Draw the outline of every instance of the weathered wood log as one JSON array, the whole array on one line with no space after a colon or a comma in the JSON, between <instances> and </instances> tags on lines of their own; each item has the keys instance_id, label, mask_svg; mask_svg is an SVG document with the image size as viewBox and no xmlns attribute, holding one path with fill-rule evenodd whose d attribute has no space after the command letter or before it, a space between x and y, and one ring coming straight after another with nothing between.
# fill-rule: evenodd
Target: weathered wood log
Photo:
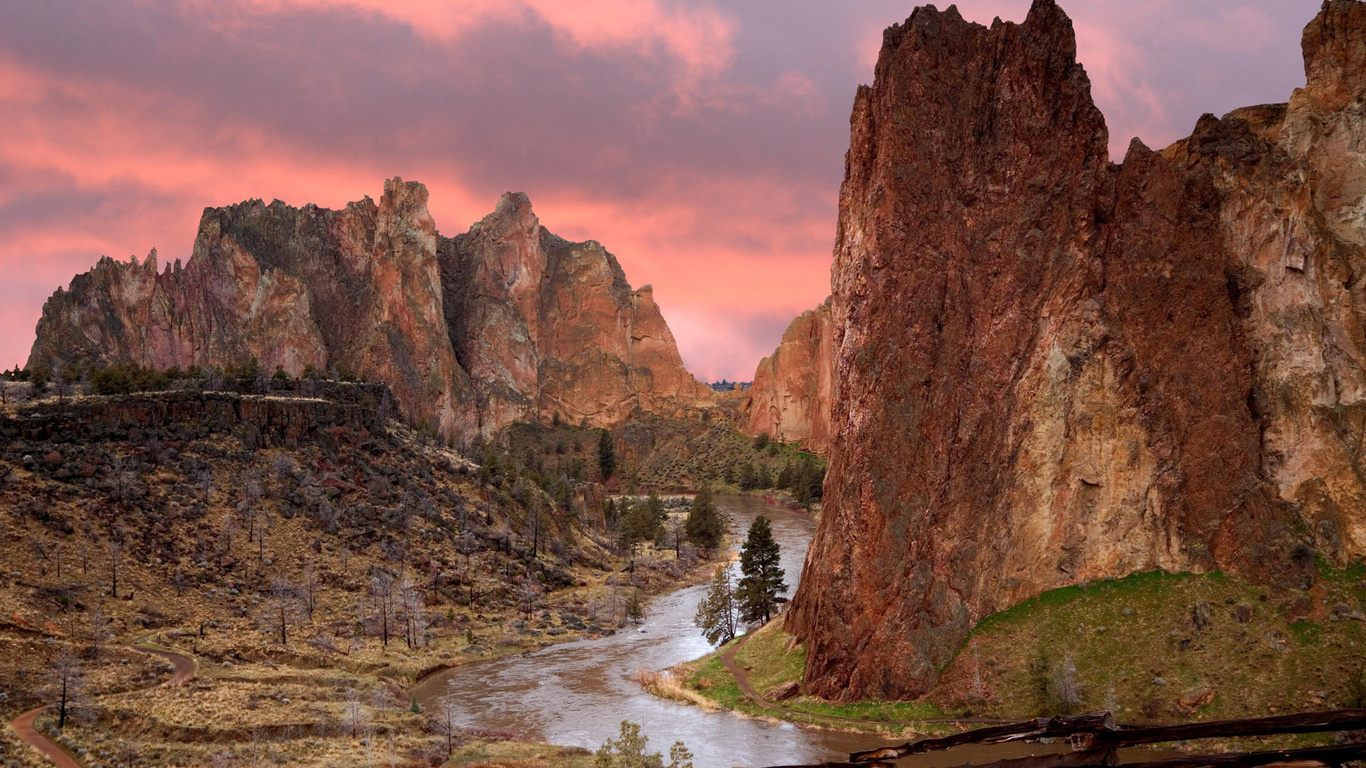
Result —
<instances>
[{"instance_id":1,"label":"weathered wood log","mask_svg":"<svg viewBox=\"0 0 1366 768\"><path fill-rule=\"evenodd\" d=\"M1339 746L1210 755L1190 756L1154 761L1127 763L1123 764L1123 768L1256 768L1260 766L1299 764L1303 765L1340 766L1346 762L1366 759L1366 743Z\"/></svg>"},{"instance_id":2,"label":"weathered wood log","mask_svg":"<svg viewBox=\"0 0 1366 768\"><path fill-rule=\"evenodd\" d=\"M911 755L947 749L968 744L991 744L1022 740L1051 737L1071 737L1077 734L1087 734L1118 730L1111 712L1098 712L1079 715L1036 719L1016 723L973 730L947 737L925 739L900 745L852 753L849 760L854 763L866 763L875 760L892 760Z\"/></svg>"},{"instance_id":3,"label":"weathered wood log","mask_svg":"<svg viewBox=\"0 0 1366 768\"><path fill-rule=\"evenodd\" d=\"M1107 747L1114 748L1142 744L1196 739L1324 732L1366 729L1366 708L1322 712L1304 713L1249 719L1201 722L1166 726L1138 727L1126 727L1115 731L1091 733L1092 748Z\"/></svg>"},{"instance_id":4,"label":"weathered wood log","mask_svg":"<svg viewBox=\"0 0 1366 768\"><path fill-rule=\"evenodd\" d=\"M1118 755L1115 750L1106 750L1079 752L1065 752L1005 759L987 764L994 768L1094 768L1101 766L1112 768L1119 765ZM983 768L970 763L965 763L955 768Z\"/></svg>"},{"instance_id":5,"label":"weathered wood log","mask_svg":"<svg viewBox=\"0 0 1366 768\"><path fill-rule=\"evenodd\" d=\"M871 768L898 768L894 763L881 761L875 761L871 762L856 763L840 762L831 762L812 765L794 766L775 766L771 768Z\"/></svg>"}]
</instances>

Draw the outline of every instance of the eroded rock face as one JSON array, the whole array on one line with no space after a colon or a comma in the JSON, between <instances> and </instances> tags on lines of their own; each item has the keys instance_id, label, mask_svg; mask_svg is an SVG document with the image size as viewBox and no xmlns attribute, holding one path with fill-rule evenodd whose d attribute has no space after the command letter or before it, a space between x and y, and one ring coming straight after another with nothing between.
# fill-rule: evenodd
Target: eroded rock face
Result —
<instances>
[{"instance_id":1,"label":"eroded rock face","mask_svg":"<svg viewBox=\"0 0 1366 768\"><path fill-rule=\"evenodd\" d=\"M824 453L830 445L830 411L833 395L833 330L830 300L796 317L784 332L781 342L772 355L761 361L738 409L740 430L751 437L763 434L785 442L796 442L807 450Z\"/></svg>"},{"instance_id":2,"label":"eroded rock face","mask_svg":"<svg viewBox=\"0 0 1366 768\"><path fill-rule=\"evenodd\" d=\"M1362 247L1366 189L1366 6L1354 0L1329 1L1303 36L1309 82L1289 103L1203 117L1192 136L1157 154L1135 140L1121 166L1108 162L1106 129L1076 55L1071 22L1051 0L1036 0L1025 22L984 27L929 7L886 32L873 87L860 87L854 106L832 274L835 378L832 449L822 518L787 625L808 644L807 690L835 698L915 696L932 685L977 619L1042 591L1084 580L1154 569L1233 572L1261 582L1307 583L1315 550L1340 563L1366 554L1366 512L1360 449L1366 428L1366 253Z\"/></svg>"},{"instance_id":3,"label":"eroded rock face","mask_svg":"<svg viewBox=\"0 0 1366 768\"><path fill-rule=\"evenodd\" d=\"M633 291L615 257L595 241L571 243L542 228L525 194L505 194L492 214L441 246L446 295L458 297L448 315L457 354L471 372L479 398L485 431L496 431L516 421L560 418L570 423L606 426L622 421L636 411L659 412L711 401L712 391L688 373L649 285Z\"/></svg>"},{"instance_id":4,"label":"eroded rock face","mask_svg":"<svg viewBox=\"0 0 1366 768\"><path fill-rule=\"evenodd\" d=\"M441 238L427 209L428 192L422 184L391 179L378 205L367 198L338 211L255 201L204 212L191 259L159 270L155 252L144 262L104 260L47 300L29 361L55 370L72 361L132 362L158 368L239 364L255 357L268 372L278 366L297 376L308 365L320 370L344 368L389 385L406 418L461 443L492 434L515 421L559 414L597 427L613 424L638 407L648 410L706 399L710 392L688 374L648 288L633 293L615 259L596 243L570 244L542 229L525 195L505 195L495 212L455 239Z\"/></svg>"}]
</instances>

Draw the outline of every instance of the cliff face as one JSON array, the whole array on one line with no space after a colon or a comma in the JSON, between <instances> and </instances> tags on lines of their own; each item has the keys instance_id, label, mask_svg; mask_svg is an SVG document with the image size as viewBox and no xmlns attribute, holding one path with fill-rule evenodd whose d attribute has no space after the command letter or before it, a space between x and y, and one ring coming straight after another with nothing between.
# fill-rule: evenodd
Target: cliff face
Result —
<instances>
[{"instance_id":1,"label":"cliff face","mask_svg":"<svg viewBox=\"0 0 1366 768\"><path fill-rule=\"evenodd\" d=\"M1107 132L1076 56L1071 22L1051 0L1036 0L1025 22L983 27L926 7L886 32L873 86L855 97L832 275L835 377L832 448L823 515L787 625L808 643L808 688L823 696L908 697L928 689L977 619L1051 587L1149 569L1235 572L1253 580L1311 582L1315 550L1339 563L1366 554L1366 512L1360 451L1366 428L1366 251L1366 6L1355 0L1329 1L1303 35L1308 83L1288 103L1202 118L1191 137L1157 154L1135 140L1120 167L1107 161Z\"/></svg>"},{"instance_id":2,"label":"cliff face","mask_svg":"<svg viewBox=\"0 0 1366 768\"><path fill-rule=\"evenodd\" d=\"M441 238L427 209L427 190L422 184L391 179L378 205L367 198L338 211L257 201L204 211L191 260L160 269L154 251L145 262L104 260L47 300L29 361L55 370L72 361L133 362L158 368L221 365L257 358L267 371L279 366L297 376L305 367L344 368L389 385L406 418L460 442L495 433L513 421L558 413L599 427L616 422L638 405L646 409L707 398L708 392L688 374L648 289L632 293L615 259L595 243L568 244L541 228L524 195L505 195L493 213L457 239Z\"/></svg>"},{"instance_id":3,"label":"cliff face","mask_svg":"<svg viewBox=\"0 0 1366 768\"><path fill-rule=\"evenodd\" d=\"M441 246L445 293L456 298L447 313L457 354L472 374L486 431L500 429L513 421L561 418L569 422L601 426L619 423L637 409L653 412L711 401L711 390L687 372L649 285L633 291L615 257L597 242L571 243L542 228L525 195L508 193L499 202L495 212Z\"/></svg>"},{"instance_id":4,"label":"cliff face","mask_svg":"<svg viewBox=\"0 0 1366 768\"><path fill-rule=\"evenodd\" d=\"M738 409L740 430L751 437L765 434L785 442L796 442L809 451L823 453L829 448L831 436L830 413L834 387L833 372L833 330L830 300L796 318L784 332L781 342L772 355L761 361Z\"/></svg>"}]
</instances>

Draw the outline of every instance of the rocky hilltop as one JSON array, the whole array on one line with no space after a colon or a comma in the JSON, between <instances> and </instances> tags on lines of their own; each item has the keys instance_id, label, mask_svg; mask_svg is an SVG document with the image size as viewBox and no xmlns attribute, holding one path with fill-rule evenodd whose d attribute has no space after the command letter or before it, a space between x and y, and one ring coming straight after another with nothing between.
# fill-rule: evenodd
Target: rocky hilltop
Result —
<instances>
[{"instance_id":1,"label":"rocky hilltop","mask_svg":"<svg viewBox=\"0 0 1366 768\"><path fill-rule=\"evenodd\" d=\"M807 450L822 453L828 449L830 441L830 410L834 388L833 371L833 331L830 300L796 317L784 332L781 342L772 355L760 361L751 384L738 408L740 430L753 438L763 433L782 442L797 442Z\"/></svg>"},{"instance_id":2,"label":"rocky hilltop","mask_svg":"<svg viewBox=\"0 0 1366 768\"><path fill-rule=\"evenodd\" d=\"M978 619L1046 589L1142 570L1229 571L1255 581L1309 584L1317 555L1339 564L1366 554L1366 491L1360 464L1366 415L1366 6L1355 0L1329 0L1303 33L1307 83L1288 102L1202 117L1191 136L1159 152L1133 141L1121 166L1108 161L1107 130L1077 56L1071 21L1052 0L1035 0L1025 22L981 26L927 6L886 31L872 87L861 87L855 98L832 272L835 392L824 512L787 625L808 644L807 688L829 698L911 697L930 687Z\"/></svg>"},{"instance_id":3,"label":"rocky hilltop","mask_svg":"<svg viewBox=\"0 0 1366 768\"><path fill-rule=\"evenodd\" d=\"M688 374L649 287L633 292L614 256L596 242L570 243L541 228L525 195L508 193L490 215L456 238L441 237L427 208L428 194L423 184L388 179L378 205L368 197L339 211L258 201L204 211L191 258L159 269L155 251L143 262L104 259L46 302L28 363L54 370L80 360L132 363L158 368L239 364L255 357L268 371L278 366L296 377L306 368L344 370L388 384L408 420L460 442L495 433L515 421L559 416L598 427L618 422L636 409L667 410L710 400L709 390Z\"/></svg>"}]
</instances>

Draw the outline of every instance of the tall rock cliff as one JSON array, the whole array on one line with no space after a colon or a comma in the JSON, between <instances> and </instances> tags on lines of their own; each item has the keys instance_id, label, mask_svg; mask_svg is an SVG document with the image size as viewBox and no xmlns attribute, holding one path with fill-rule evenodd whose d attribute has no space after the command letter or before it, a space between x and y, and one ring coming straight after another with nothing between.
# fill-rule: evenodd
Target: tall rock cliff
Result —
<instances>
[{"instance_id":1,"label":"tall rock cliff","mask_svg":"<svg viewBox=\"0 0 1366 768\"><path fill-rule=\"evenodd\" d=\"M873 87L860 87L855 100L832 272L835 376L832 448L823 515L787 625L808 644L808 687L836 698L914 696L931 686L977 619L1052 587L1148 569L1234 572L1256 581L1311 582L1315 551L1338 563L1366 554L1366 495L1361 464L1366 415L1366 6L1355 0L1330 0L1303 35L1308 84L1288 102L1202 118L1191 137L1157 153L1134 140L1121 166L1107 161L1107 131L1076 55L1072 24L1052 0L1036 0L1025 22L980 26L927 6L885 33Z\"/></svg>"},{"instance_id":2,"label":"tall rock cliff","mask_svg":"<svg viewBox=\"0 0 1366 768\"><path fill-rule=\"evenodd\" d=\"M783 334L781 342L772 355L762 359L738 409L740 430L751 437L765 434L785 442L796 442L808 450L823 453L828 449L831 437L830 414L834 386L833 371L833 330L830 300L796 317Z\"/></svg>"},{"instance_id":3,"label":"tall rock cliff","mask_svg":"<svg viewBox=\"0 0 1366 768\"><path fill-rule=\"evenodd\" d=\"M344 368L389 385L407 419L461 442L493 434L514 421L561 415L596 426L616 423L638 407L645 410L685 407L709 400L709 390L688 374L648 287L632 292L615 258L596 243L569 244L541 228L525 195L505 195L494 212L462 236L441 238L427 209L428 192L422 184L391 179L378 205L367 198L338 211L255 201L204 212L191 259L159 270L155 250L145 262L105 259L53 295L45 305L28 363L56 369L75 361L131 362L155 367L236 364L255 358L267 369Z\"/></svg>"},{"instance_id":4,"label":"tall rock cliff","mask_svg":"<svg viewBox=\"0 0 1366 768\"><path fill-rule=\"evenodd\" d=\"M637 411L658 412L713 400L711 390L688 373L649 285L633 291L615 257L596 242L571 243L542 228L525 194L505 194L494 212L442 246L443 280L449 298L448 318L457 355L472 375L486 425L498 429L514 421L561 418L573 423L616 424Z\"/></svg>"}]
</instances>

